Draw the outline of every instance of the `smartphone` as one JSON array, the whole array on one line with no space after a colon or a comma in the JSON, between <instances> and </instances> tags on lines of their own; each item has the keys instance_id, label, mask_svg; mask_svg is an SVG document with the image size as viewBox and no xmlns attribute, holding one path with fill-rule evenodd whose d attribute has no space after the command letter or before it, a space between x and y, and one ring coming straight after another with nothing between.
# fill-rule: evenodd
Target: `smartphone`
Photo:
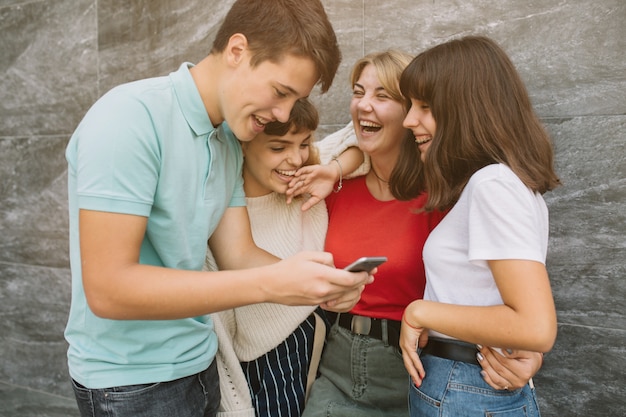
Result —
<instances>
[{"instance_id":1,"label":"smartphone","mask_svg":"<svg viewBox=\"0 0 626 417\"><path fill-rule=\"evenodd\" d=\"M387 261L387 257L362 257L358 259L349 265L344 268L346 270L352 272L359 272L364 271L368 272L383 263Z\"/></svg>"}]
</instances>

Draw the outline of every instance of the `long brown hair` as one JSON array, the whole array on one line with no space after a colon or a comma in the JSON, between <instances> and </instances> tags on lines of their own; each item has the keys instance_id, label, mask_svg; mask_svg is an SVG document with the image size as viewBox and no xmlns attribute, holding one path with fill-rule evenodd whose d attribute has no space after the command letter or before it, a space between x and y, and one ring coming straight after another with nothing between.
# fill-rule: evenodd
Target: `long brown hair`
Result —
<instances>
[{"instance_id":1,"label":"long brown hair","mask_svg":"<svg viewBox=\"0 0 626 417\"><path fill-rule=\"evenodd\" d=\"M407 129L401 145L402 147L398 159L392 171L389 183L391 193L397 200L409 200L418 196L424 189L424 178L419 150L410 131ZM372 65L375 69L379 81L391 98L403 104L406 111L406 101L401 92L399 86L400 76L413 57L405 52L394 50L388 50L383 52L371 53L358 60L353 67L350 77L351 86L355 85L366 66Z\"/></svg>"},{"instance_id":2,"label":"long brown hair","mask_svg":"<svg viewBox=\"0 0 626 417\"><path fill-rule=\"evenodd\" d=\"M312 59L320 76L319 81L322 92L326 92L332 83L341 59L341 54L334 31L320 0L237 0L227 14L213 42L212 53L218 53L223 51L232 35L240 33L246 36L252 56L250 65L255 66L267 60L278 64L287 53Z\"/></svg>"},{"instance_id":3,"label":"long brown hair","mask_svg":"<svg viewBox=\"0 0 626 417\"><path fill-rule=\"evenodd\" d=\"M553 168L553 148L549 137L533 110L527 91L513 64L506 54L494 41L482 36L469 36L438 45L418 55L403 72L399 85L404 96L422 101L429 105L437 127L436 131L426 157L425 169L426 185L429 197L425 209L448 209L455 204L472 174L488 164L502 163L510 167L526 186L536 192L543 193L556 187L560 182Z\"/></svg>"}]
</instances>

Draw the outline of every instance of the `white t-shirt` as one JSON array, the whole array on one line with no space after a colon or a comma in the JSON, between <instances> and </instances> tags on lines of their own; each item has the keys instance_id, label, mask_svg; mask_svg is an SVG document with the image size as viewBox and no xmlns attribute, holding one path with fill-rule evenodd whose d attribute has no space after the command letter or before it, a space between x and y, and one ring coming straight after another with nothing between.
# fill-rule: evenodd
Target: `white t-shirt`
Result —
<instances>
[{"instance_id":1,"label":"white t-shirt","mask_svg":"<svg viewBox=\"0 0 626 417\"><path fill-rule=\"evenodd\" d=\"M520 259L537 261L545 264L549 231L547 207L542 196L526 187L510 168L502 164L493 164L480 169L470 179L456 204L431 233L424 246L423 254L427 280L424 299L459 305L485 306L503 304L501 296L487 264L487 260ZM430 335L447 337L431 330Z\"/></svg>"}]
</instances>

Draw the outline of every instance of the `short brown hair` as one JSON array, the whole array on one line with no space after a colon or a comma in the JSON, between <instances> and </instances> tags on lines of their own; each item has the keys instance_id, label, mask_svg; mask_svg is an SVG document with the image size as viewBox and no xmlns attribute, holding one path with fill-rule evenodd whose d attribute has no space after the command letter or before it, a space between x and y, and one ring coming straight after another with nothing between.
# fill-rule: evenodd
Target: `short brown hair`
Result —
<instances>
[{"instance_id":1,"label":"short brown hair","mask_svg":"<svg viewBox=\"0 0 626 417\"><path fill-rule=\"evenodd\" d=\"M527 187L536 192L543 193L561 184L553 169L553 150L551 141L534 111L524 84L507 54L491 39L480 36L469 36L438 45L418 55L403 72L399 86L404 96L422 101L429 105L437 126L433 141L426 156L426 184L429 196L426 209L447 209L455 204L470 177L478 170L489 164L502 163L511 168Z\"/></svg>"},{"instance_id":2,"label":"short brown hair","mask_svg":"<svg viewBox=\"0 0 626 417\"><path fill-rule=\"evenodd\" d=\"M227 14L213 42L212 53L223 52L231 36L239 32L246 37L252 54L251 65L255 66L266 60L278 64L284 56L289 54L312 59L319 74L319 82L323 93L329 89L332 83L341 59L341 54L333 28L320 0L237 0Z\"/></svg>"},{"instance_id":3,"label":"short brown hair","mask_svg":"<svg viewBox=\"0 0 626 417\"><path fill-rule=\"evenodd\" d=\"M283 136L290 132L298 133L305 129L313 133L317 129L319 122L319 113L315 107L308 99L304 98L296 101L291 111L288 122L283 123L276 121L271 122L266 125L263 133L266 135L277 136ZM309 157L303 165L311 165L319 163L319 154L315 146L309 146Z\"/></svg>"}]
</instances>

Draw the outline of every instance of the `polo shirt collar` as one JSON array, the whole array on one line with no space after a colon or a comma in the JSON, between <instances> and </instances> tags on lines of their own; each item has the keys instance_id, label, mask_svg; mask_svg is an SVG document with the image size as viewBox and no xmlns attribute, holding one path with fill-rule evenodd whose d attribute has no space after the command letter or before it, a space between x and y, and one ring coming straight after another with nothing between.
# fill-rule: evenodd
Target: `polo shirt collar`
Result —
<instances>
[{"instance_id":1,"label":"polo shirt collar","mask_svg":"<svg viewBox=\"0 0 626 417\"><path fill-rule=\"evenodd\" d=\"M184 62L176 72L172 72L169 76L182 112L187 122L197 136L203 136L208 134L215 129L212 124L198 90L189 70L195 64Z\"/></svg>"}]
</instances>

